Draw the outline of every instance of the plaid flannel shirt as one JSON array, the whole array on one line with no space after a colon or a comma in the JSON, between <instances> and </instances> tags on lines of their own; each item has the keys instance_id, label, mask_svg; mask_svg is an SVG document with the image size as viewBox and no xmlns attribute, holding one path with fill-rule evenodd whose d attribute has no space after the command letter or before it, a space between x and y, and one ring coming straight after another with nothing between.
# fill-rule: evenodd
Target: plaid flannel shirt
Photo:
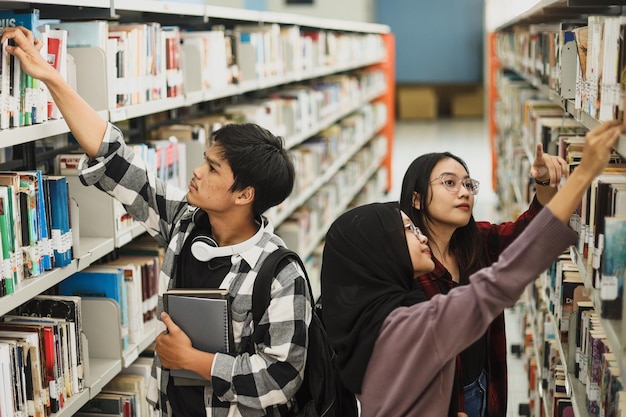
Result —
<instances>
[{"instance_id":1,"label":"plaid flannel shirt","mask_svg":"<svg viewBox=\"0 0 626 417\"><path fill-rule=\"evenodd\" d=\"M258 326L268 329L263 342L255 346L255 354L251 355L246 352L253 331L252 316L252 291L255 278L266 256L284 243L273 231L272 225L265 221L264 236L255 247L232 257L232 266L221 287L228 288L232 297L232 321L237 355L217 353L213 364L211 384L205 388L206 417L283 415L293 404L293 397L302 382L308 343L308 326L311 320L311 299L303 272L295 261L284 267L277 275L272 283L270 305ZM192 215L195 208L187 203L185 191L166 185L152 173L147 171L145 163L124 143L123 135L116 126L109 124L97 156L91 160L85 155L80 163L79 174L83 185L94 185L119 200L134 219L142 223L150 234L167 247L159 278L159 314L162 309L162 292L174 285L177 259L185 241L194 227ZM162 416L169 414L170 409L166 394L169 371L161 367L159 359L155 356L148 393L148 401L160 410ZM165 328L159 321L158 331Z\"/></svg>"},{"instance_id":2,"label":"plaid flannel shirt","mask_svg":"<svg viewBox=\"0 0 626 417\"><path fill-rule=\"evenodd\" d=\"M507 353L504 314L503 312L492 322L487 331L487 360L488 386L487 417L505 417L507 406ZM539 213L543 206L539 203L535 195L527 211L520 215L516 221L497 224L486 222L476 222L481 232L487 255L487 265L496 262L500 254L513 240L519 236L534 217ZM433 257L435 268L431 273L422 276L417 279L417 283L429 299L437 294L446 293L454 287L460 285L453 281L449 271L437 260ZM457 382L463 381L460 356L457 359ZM464 409L462 396L459 396L458 410Z\"/></svg>"}]
</instances>

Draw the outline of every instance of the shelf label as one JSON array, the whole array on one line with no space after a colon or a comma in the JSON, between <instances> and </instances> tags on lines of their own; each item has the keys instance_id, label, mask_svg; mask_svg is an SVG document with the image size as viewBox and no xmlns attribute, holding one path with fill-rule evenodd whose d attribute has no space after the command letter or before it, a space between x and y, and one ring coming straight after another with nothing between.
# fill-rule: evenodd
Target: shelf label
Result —
<instances>
[{"instance_id":1,"label":"shelf label","mask_svg":"<svg viewBox=\"0 0 626 417\"><path fill-rule=\"evenodd\" d=\"M618 293L618 280L617 276L611 276L603 275L601 280L600 287L600 300L613 300L617 299Z\"/></svg>"}]
</instances>

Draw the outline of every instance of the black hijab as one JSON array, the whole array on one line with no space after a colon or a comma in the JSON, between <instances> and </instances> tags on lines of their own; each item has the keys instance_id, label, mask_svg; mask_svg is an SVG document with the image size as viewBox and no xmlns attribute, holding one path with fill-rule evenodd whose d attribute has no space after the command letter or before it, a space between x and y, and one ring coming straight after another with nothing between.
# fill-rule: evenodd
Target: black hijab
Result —
<instances>
[{"instance_id":1,"label":"black hijab","mask_svg":"<svg viewBox=\"0 0 626 417\"><path fill-rule=\"evenodd\" d=\"M322 307L323 319L331 342L336 351L341 378L346 387L354 393L360 394L365 371L382 324L389 313L400 306L409 306L425 300L425 295L416 286L403 223L398 203L375 203L354 208L340 216L331 226L326 238L321 269Z\"/></svg>"}]
</instances>

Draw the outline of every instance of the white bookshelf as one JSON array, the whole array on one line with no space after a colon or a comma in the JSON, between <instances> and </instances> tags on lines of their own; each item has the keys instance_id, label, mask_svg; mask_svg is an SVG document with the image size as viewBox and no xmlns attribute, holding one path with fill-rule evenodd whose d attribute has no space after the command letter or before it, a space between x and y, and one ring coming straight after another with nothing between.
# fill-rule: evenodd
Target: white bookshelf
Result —
<instances>
[{"instance_id":1,"label":"white bookshelf","mask_svg":"<svg viewBox=\"0 0 626 417\"><path fill-rule=\"evenodd\" d=\"M189 19L209 25L214 21L248 24L263 24L267 23L355 34L391 35L389 26L328 19L321 19L284 13L261 12L200 4L149 0L50 0L38 2L0 0L0 9L39 8L43 19L57 18L65 13L72 13L72 17L88 19L148 17L152 20ZM96 48L73 48L68 51L76 67L76 89L103 119L114 123L231 97L239 96L256 91L376 66L394 65L387 61L387 52L383 49L374 54L365 54L363 59L314 68L299 73L259 80L253 80L215 90L194 91L184 95L120 108L109 108L109 86L111 82L107 77L107 60L104 53ZM69 276L88 267L117 248L123 246L145 232L138 223L122 230L116 229L112 215L113 209L110 197L92 187L84 187L68 176L72 196L78 201L80 228L79 244L74 250L74 258L70 264L24 281L13 294L0 298L0 315L6 314L32 298L53 287ZM87 338L89 351L88 378L84 391L68 399L65 406L57 415L70 416L74 414L124 368L130 365L140 353L153 343L157 328L156 319L145 324L142 340L122 351L119 335L119 307L109 299L85 299L83 301L83 329ZM336 160L325 174L298 195L292 195L289 203L273 220L275 228L323 186L355 155L360 152L386 128L394 124L393 107L388 104L386 122L369 131ZM314 126L285 138L287 149L293 149L311 137L356 112L373 101L393 102L393 79L387 79L385 85L363 92L358 101L327 118L318 121ZM0 130L0 148L29 144L49 137L69 133L65 120L51 120L37 125ZM335 213L339 215L387 160L386 155L375 155L370 166L366 167L362 175L345 194ZM310 255L323 239L329 224L324 224L305 245L306 251L302 257ZM100 214L96 223L86 216L96 211ZM387 139L388 145L393 141L392 136Z\"/></svg>"},{"instance_id":2,"label":"white bookshelf","mask_svg":"<svg viewBox=\"0 0 626 417\"><path fill-rule=\"evenodd\" d=\"M597 1L589 0L527 0L523 1L507 0L486 0L485 7L486 35L499 32L507 32L515 27L526 28L532 25L555 24L566 22L587 22L587 15L620 15L625 13L626 2L622 0ZM562 108L564 113L571 116L587 129L594 129L600 122L589 114L575 107L574 99L562 97L560 93L543 84L539 78L529 75L523 68L516 68L508 63L492 61L494 55L486 54L487 58L486 67L496 64L516 73L521 78L550 101ZM568 392L571 396L575 415L581 417L590 415L586 407L587 396L584 385L575 378L571 369L567 369L566 362L571 362L571 351L568 344L559 341L558 345L566 372ZM618 320L601 319L601 323L612 351L620 364L622 381L626 372L626 319ZM599 289L594 288L591 278L591 266L587 265L587 260L583 260L575 247L570 247L570 254L584 280L584 284L596 311L600 311ZM622 135L616 146L616 151L626 158L626 135ZM533 150L524 149L530 162L534 159ZM525 180L521 179L504 179L514 184L521 183ZM537 335L537 329L533 326L533 340ZM530 316L534 318L538 312L531 310ZM514 193L521 193L520 189L516 189ZM523 201L518 196L517 201Z\"/></svg>"}]
</instances>

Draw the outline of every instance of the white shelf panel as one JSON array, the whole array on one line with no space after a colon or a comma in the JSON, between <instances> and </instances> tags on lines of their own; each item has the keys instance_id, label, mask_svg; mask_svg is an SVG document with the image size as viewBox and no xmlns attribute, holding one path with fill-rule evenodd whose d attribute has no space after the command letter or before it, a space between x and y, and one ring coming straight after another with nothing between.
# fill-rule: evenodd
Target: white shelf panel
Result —
<instances>
[{"instance_id":1,"label":"white shelf panel","mask_svg":"<svg viewBox=\"0 0 626 417\"><path fill-rule=\"evenodd\" d=\"M206 15L209 19L214 18L237 20L253 22L259 22L263 21L262 16L263 12L254 10L243 9L219 6L207 5L205 11Z\"/></svg>"},{"instance_id":2,"label":"white shelf panel","mask_svg":"<svg viewBox=\"0 0 626 417\"><path fill-rule=\"evenodd\" d=\"M103 387L115 377L122 369L122 363L121 359L116 360L110 359L89 358L90 385L88 386L90 399L94 398L98 393L102 391Z\"/></svg>"},{"instance_id":3,"label":"white shelf panel","mask_svg":"<svg viewBox=\"0 0 626 417\"><path fill-rule=\"evenodd\" d=\"M113 251L115 247L113 239L107 238L80 237L80 251L74 254L78 262L78 266L77 268L79 271L86 268L92 263L107 254Z\"/></svg>"},{"instance_id":4,"label":"white shelf panel","mask_svg":"<svg viewBox=\"0 0 626 417\"><path fill-rule=\"evenodd\" d=\"M53 416L60 417L71 416L78 412L80 408L84 406L88 402L90 398L89 393L89 389L84 389L83 391L70 397L65 399L64 408L57 413L51 415Z\"/></svg>"},{"instance_id":5,"label":"white shelf panel","mask_svg":"<svg viewBox=\"0 0 626 417\"><path fill-rule=\"evenodd\" d=\"M262 22L266 22L286 24L293 24L306 27L313 27L331 30L341 30L358 32L375 33L383 34L390 33L390 29L388 25L331 19L325 19L316 17L276 12L261 12L260 18Z\"/></svg>"},{"instance_id":6,"label":"white shelf panel","mask_svg":"<svg viewBox=\"0 0 626 417\"><path fill-rule=\"evenodd\" d=\"M115 247L119 248L125 245L131 241L135 238L141 235L147 231L144 226L139 223L134 223L129 229L119 232L115 239Z\"/></svg>"},{"instance_id":7,"label":"white shelf panel","mask_svg":"<svg viewBox=\"0 0 626 417\"><path fill-rule=\"evenodd\" d=\"M52 120L34 125L0 130L0 142L2 147L12 146L30 142L40 138L62 134L69 131L67 124L64 120Z\"/></svg>"},{"instance_id":8,"label":"white shelf panel","mask_svg":"<svg viewBox=\"0 0 626 417\"><path fill-rule=\"evenodd\" d=\"M4 315L15 308L39 294L57 284L71 274L77 272L77 261L73 260L70 264L62 268L56 268L39 276L26 279L17 286L15 293L1 297L0 315Z\"/></svg>"},{"instance_id":9,"label":"white shelf panel","mask_svg":"<svg viewBox=\"0 0 626 417\"><path fill-rule=\"evenodd\" d=\"M10 7L18 8L16 6L23 8L31 7L31 5L42 4L48 5L71 6L101 8L106 9L110 8L111 0L49 0L36 2L25 0L11 0L7 1L0 1L1 8Z\"/></svg>"},{"instance_id":10,"label":"white shelf panel","mask_svg":"<svg viewBox=\"0 0 626 417\"><path fill-rule=\"evenodd\" d=\"M47 137L68 133L69 129L65 120L61 119L59 120L51 120L34 125L0 130L0 146L1 148L23 144ZM108 112L104 111L99 111L98 115L106 121L108 117Z\"/></svg>"},{"instance_id":11,"label":"white shelf panel","mask_svg":"<svg viewBox=\"0 0 626 417\"><path fill-rule=\"evenodd\" d=\"M174 15L197 16L205 16L205 6L201 4L189 2L179 2L148 0L112 0L113 6L116 11L128 11L147 12L169 14Z\"/></svg>"},{"instance_id":12,"label":"white shelf panel","mask_svg":"<svg viewBox=\"0 0 626 417\"><path fill-rule=\"evenodd\" d=\"M82 257L75 259L67 266L60 268L56 268L37 277L28 278L18 285L14 294L7 295L1 298L0 316L5 314L32 298L57 284L72 274L87 267L93 262L110 252L114 249L113 240L102 238L81 238L81 245L83 252Z\"/></svg>"},{"instance_id":13,"label":"white shelf panel","mask_svg":"<svg viewBox=\"0 0 626 417\"><path fill-rule=\"evenodd\" d=\"M116 122L146 115L185 106L185 99L183 95L179 97L176 97L153 101L145 103L109 110L109 120L112 122Z\"/></svg>"}]
</instances>

